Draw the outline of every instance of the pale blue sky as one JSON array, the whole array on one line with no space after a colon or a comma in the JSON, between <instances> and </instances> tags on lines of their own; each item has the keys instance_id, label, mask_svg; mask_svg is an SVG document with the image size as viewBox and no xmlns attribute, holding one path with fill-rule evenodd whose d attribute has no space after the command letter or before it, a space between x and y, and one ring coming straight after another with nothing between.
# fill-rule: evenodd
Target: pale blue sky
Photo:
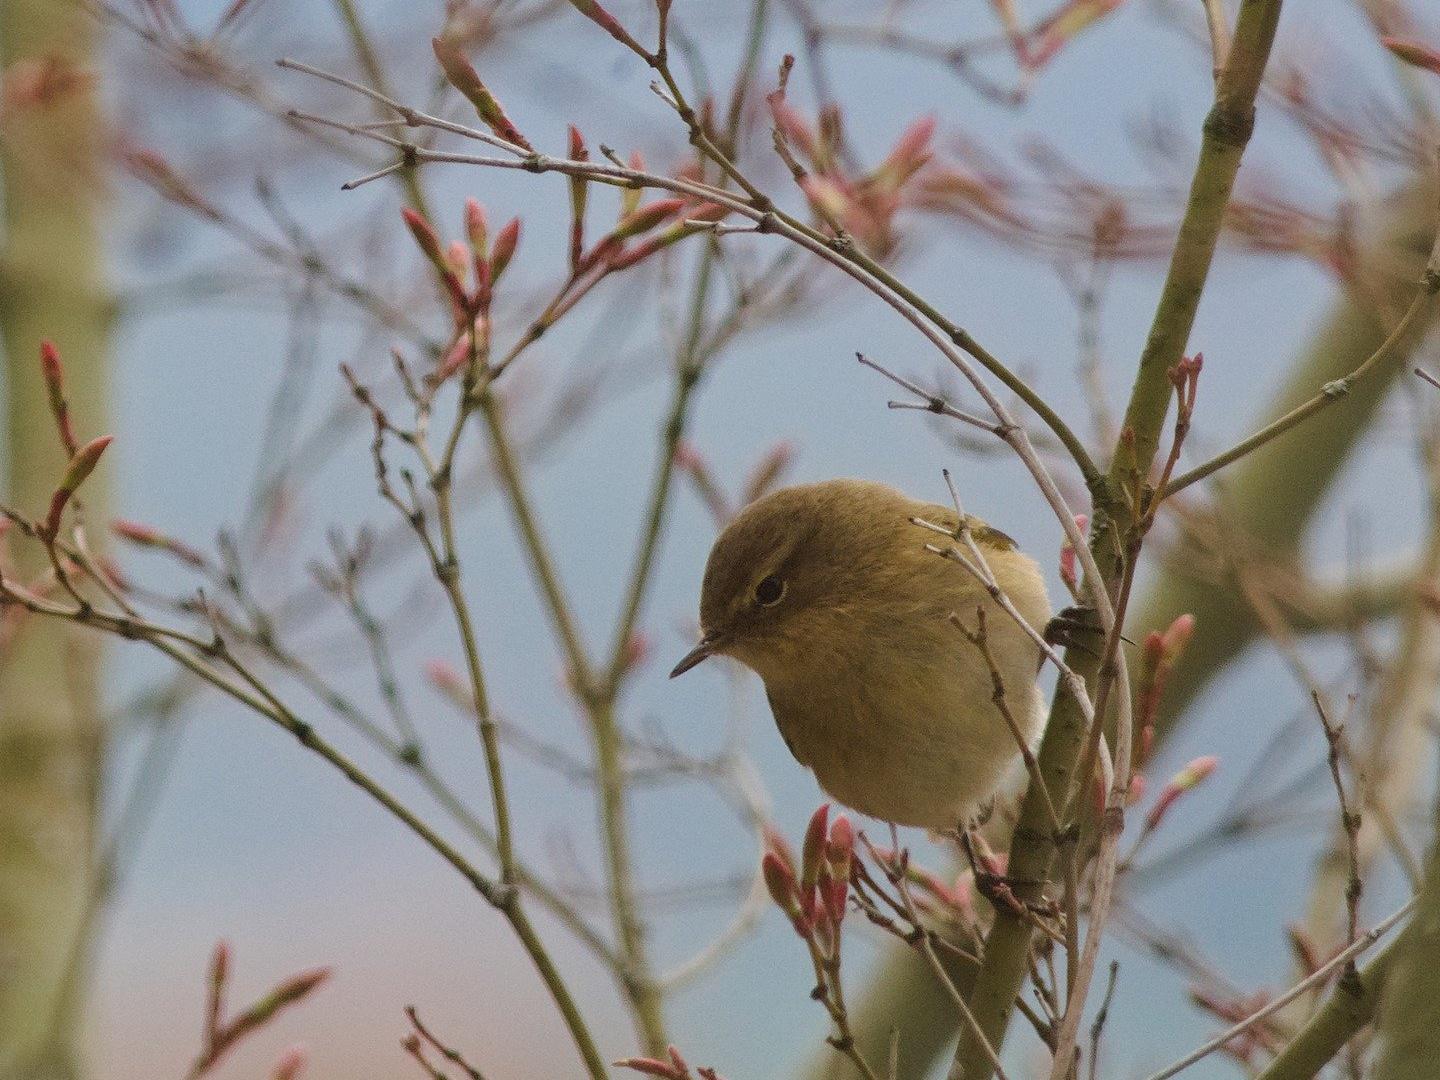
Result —
<instances>
[{"instance_id":1,"label":"pale blue sky","mask_svg":"<svg viewBox=\"0 0 1440 1080\"><path fill-rule=\"evenodd\" d=\"M493 1075L517 1080L574 1074L568 1047L551 1008L501 922L436 859L338 777L260 721L209 695L189 712L177 764L109 924L98 967L93 1047L100 1080L178 1074L198 1035L200 973L216 936L235 942L242 986L319 962L337 967L337 981L280 1033L311 1044L318 1076L404 1076L401 1006L414 1001ZM861 474L940 499L940 466L955 469L968 504L1053 566L1060 531L1013 460L952 453L916 414L886 411L891 388L852 361L858 349L915 374L939 369L920 337L838 274L817 266L828 300L732 348L700 394L691 439L731 483L780 438L798 445L793 480ZM244 514L267 402L278 381L287 333L282 311L224 300L192 307L169 302L118 327L113 466L123 513L200 544ZM908 120L933 111L945 136L960 130L1007 154L1038 134L1087 170L1124 185L1144 182L1132 126L1155 113L1193 139L1207 107L1209 58L1158 12L1175 8L1187 25L1200 6L1134 2L1061 55L1020 112L985 103L931 64L837 49L831 71L860 152L875 161ZM558 332L532 360L544 368L586 372L598 350L630 353L636 378L543 459L533 477L538 510L590 641L600 647L626 566L668 392L652 279L647 287L613 290L627 335ZM241 107L171 78L131 74L144 53L117 39L112 73L118 115L135 136L216 183L230 208L265 225L250 182L263 169L307 228L350 256L378 232L382 265L410 255L399 227L397 189L383 184L342 195L338 183L362 170L306 152L303 171L285 156L298 147ZM1084 416L1076 381L1075 312L1053 268L944 223L912 221L904 276L1072 415ZM532 140L559 149L567 120L591 137L666 164L683 149L683 133L647 88L648 75L594 28L569 14L481 59L484 75ZM1314 266L1224 253L1191 342L1207 356L1196 445L1217 446L1246 429L1268 386L1331 296L1331 282ZM676 1038L692 1061L714 1064L733 1080L776 1076L820 1047L821 1011L807 999L806 959L780 918L766 918L762 932L672 1005ZM1290 971L1281 925L1301 914L1311 846L1283 837L1237 850L1189 877L1135 898L1147 914L1186 931L1236 983L1277 986ZM497 708L558 741L580 746L578 720L557 689L559 660L503 507L485 497L466 515L462 550ZM713 529L701 503L680 495L643 622L659 653L632 690L626 716L656 722L679 746L699 752L717 746L729 699L724 678L713 668L669 683L667 659L680 653ZM1223 767L1155 846L1158 852L1223 811L1249 759L1302 698L1275 661L1254 656L1197 704L1196 720L1153 769L1155 782L1196 753L1220 753ZM633 801L637 853L646 882L656 886L725 876L750 864L744 834L713 795L687 789L639 794ZM496 221L521 213L527 229L508 287L511 297L553 281L563 254L563 180L449 168L427 172L435 206L453 232L465 194L482 199ZM449 776L482 807L485 787L472 732L417 677L426 658L459 658L436 594L412 601L413 572L380 583L377 607L404 607L395 630L410 699ZM1207 1036L1213 1025L1188 1006L1180 977L1114 944L1123 965L1107 1056L1109 1076L1134 1077ZM1402 550L1415 532L1420 487L1403 438L1373 439L1315 540L1318 552L1339 552L1347 511L1371 514L1375 548ZM232 250L205 227L179 226L151 196L122 185L115 204L117 280L140 291ZM385 522L358 425L306 490L283 566L257 570L263 583L298 581L331 523ZM239 42L282 98L313 103L313 84L264 63L284 53L351 72L328 4L314 0L293 10L262 3ZM511 770L520 838L543 865L564 835L589 871L597 865L588 796L517 760ZM751 748L783 829L797 836L819 793L776 736L754 678L741 678ZM1120 401L1154 306L1157 266L1119 270L1103 320L1109 391ZM388 342L362 333L339 301L326 300L306 418L313 425L339 396L338 361L380 371ZM412 96L429 85L440 4L362 4L386 34L385 58ZM1262 112L1250 162L1281 171L1327 206L1335 194L1317 161L1273 111ZM728 78L747 4L676 1L676 12L720 81ZM655 917L655 949L665 967L682 958L730 918L726 905ZM561 948L616 1057L632 1048L605 978L567 946ZM309 641L316 657L373 704L359 647L332 617ZM986 5L921 4L914 24L944 38L991 32ZM1326 37L1350 41L1359 76L1383 82L1386 69L1344 4L1326 4ZM116 698L164 671L149 655L117 647L110 660ZM1282 21L1282 48L1311 49L1322 34L1299 4ZM794 25L782 16L762 71L795 45ZM226 1075L248 1075L284 1041L277 1036ZM855 985L873 945L863 931L853 937ZM160 563L128 560L149 581L176 581ZM1215 1058L1193 1071L1196 1080L1234 1075ZM777 238L738 237L736 248L773 251ZM362 118L360 104L331 96L325 107ZM859 16L873 6L831 3L822 10ZM1384 886L1373 888L1373 915L1385 909ZM1383 503L1366 480L1388 480ZM1318 737L1300 752L1319 762Z\"/></svg>"}]
</instances>

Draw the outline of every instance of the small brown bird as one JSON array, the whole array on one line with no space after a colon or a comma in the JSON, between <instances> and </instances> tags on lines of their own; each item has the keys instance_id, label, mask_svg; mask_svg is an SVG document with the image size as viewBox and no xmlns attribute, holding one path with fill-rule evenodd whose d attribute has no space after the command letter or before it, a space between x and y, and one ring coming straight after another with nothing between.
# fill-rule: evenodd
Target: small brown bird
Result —
<instances>
[{"instance_id":1,"label":"small brown bird","mask_svg":"<svg viewBox=\"0 0 1440 1080\"><path fill-rule=\"evenodd\" d=\"M1005 701L1023 735L1033 744L1043 727L1047 710L1036 683L1040 649L965 568L925 550L938 537L911 522L912 517L958 528L955 510L914 500L889 486L854 478L781 489L751 504L723 531L708 558L700 601L701 641L670 673L677 677L713 654L733 657L761 675L780 732L796 759L811 769L827 793L855 810L895 824L945 829L957 826L997 789L1020 750L993 698L993 682L983 654L948 620L952 613L974 628L980 606L986 610L987 645L1005 684ZM969 526L998 584L1033 628L1044 628L1051 611L1040 569L1009 537L972 516Z\"/></svg>"}]
</instances>

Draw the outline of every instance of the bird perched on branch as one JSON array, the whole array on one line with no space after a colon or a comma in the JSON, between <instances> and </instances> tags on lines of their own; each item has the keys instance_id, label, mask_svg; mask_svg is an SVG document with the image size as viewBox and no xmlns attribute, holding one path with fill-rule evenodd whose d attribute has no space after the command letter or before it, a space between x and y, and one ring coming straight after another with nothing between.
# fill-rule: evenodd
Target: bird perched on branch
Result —
<instances>
[{"instance_id":1,"label":"bird perched on branch","mask_svg":"<svg viewBox=\"0 0 1440 1080\"><path fill-rule=\"evenodd\" d=\"M701 640L670 673L676 677L714 654L734 658L761 675L779 731L796 759L813 770L824 791L853 809L888 822L942 830L957 827L994 793L1021 750L1001 707L1009 712L1021 737L1033 746L1043 727L1047 709L1036 683L1040 648L967 566L926 549L926 543L955 550L974 566L969 548L914 523L919 518L958 533L961 518L950 508L917 501L886 485L854 478L783 488L745 507L714 544L704 575L700 602ZM1032 628L1043 629L1051 614L1041 570L1003 533L968 515L965 524L984 558L982 567ZM991 664L1005 690L997 701Z\"/></svg>"}]
</instances>

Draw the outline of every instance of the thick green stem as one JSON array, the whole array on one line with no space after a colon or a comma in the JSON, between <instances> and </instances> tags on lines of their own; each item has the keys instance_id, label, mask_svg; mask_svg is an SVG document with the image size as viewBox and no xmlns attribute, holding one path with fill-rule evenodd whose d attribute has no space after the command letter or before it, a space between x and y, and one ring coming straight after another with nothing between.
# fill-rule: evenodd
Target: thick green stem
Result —
<instances>
[{"instance_id":1,"label":"thick green stem","mask_svg":"<svg viewBox=\"0 0 1440 1080\"><path fill-rule=\"evenodd\" d=\"M74 1018L60 1009L60 988L90 893L91 854L101 747L95 645L58 623L36 620L25 627L0 663L0 956L0 1076L71 1076L76 1072ZM95 93L82 83L39 100L8 102L0 149L4 210L0 258L0 335L7 363L8 500L31 513L41 513L65 463L40 376L40 340L54 339L64 359L71 410L82 436L98 434L105 422L104 360L111 302L102 282L98 219L102 190L98 149L104 143ZM72 0L0 0L0 68L13 78L27 65L53 61L79 69L91 60L96 38L93 21ZM20 576L43 572L43 558L34 545L17 545L14 566ZM103 470L85 486L91 508L103 499Z\"/></svg>"},{"instance_id":2,"label":"thick green stem","mask_svg":"<svg viewBox=\"0 0 1440 1080\"><path fill-rule=\"evenodd\" d=\"M1353 979L1341 979L1323 1006L1315 1012L1291 1041L1258 1075L1254 1080L1312 1080L1343 1048L1352 1037L1373 1020L1385 985L1399 952L1408 945L1409 934L1407 930L1389 944Z\"/></svg>"},{"instance_id":3,"label":"thick green stem","mask_svg":"<svg viewBox=\"0 0 1440 1080\"><path fill-rule=\"evenodd\" d=\"M1294 554L1321 502L1369 426L1395 377L1407 369L1400 360L1355 387L1343 403L1308 420L1302 438L1281 440L1224 471L1221 501L1227 526L1273 556ZM1294 363L1285 382L1261 414L1265 422L1283 415L1312 395L1318 387L1352 371L1377 348L1389 328L1376 317L1376 304L1398 310L1409 300L1434 235L1433 188L1428 182L1407 188L1380 207L1371 226L1361 228L1360 272L1366 288L1342 294ZM1255 622L1237 592L1194 570L1205 559L1182 555L1163 567L1130 623L1137 628L1163 627L1181 612L1195 613L1199 629L1168 683L1165 706L1157 722L1157 740L1164 740L1186 720L1188 705L1255 639ZM860 1051L879 1061L886 1054L892 1029L901 1031L902 1076L924 1076L958 1030L954 1016L934 1006L924 961L915 950L897 946L877 969L867 990L851 1008L852 1025ZM805 1075L837 1080L845 1074L828 1055L818 1058ZM1407 355L1426 330L1420 326L1405 345Z\"/></svg>"},{"instance_id":4,"label":"thick green stem","mask_svg":"<svg viewBox=\"0 0 1440 1080\"><path fill-rule=\"evenodd\" d=\"M1232 46L1208 117L1189 198L1150 333L1140 361L1124 421L1124 435L1112 458L1105 497L1095 504L1092 549L1110 591L1124 576L1126 555L1138 547L1139 536L1132 534L1139 508L1129 506L1119 493L1137 489L1136 477L1145 477L1157 452L1173 389L1169 373L1182 357L1202 295L1241 158L1254 124L1254 101L1268 58L1280 13L1280 0L1246 0L1240 10ZM1016 997L1026 978L1033 931L1027 921L1002 906L996 913L970 1003L984 1035L997 1047L1002 1045ZM1056 839L1045 824L1045 793L1032 785L1024 800L1012 842L1007 872L1029 893L1021 901L1039 900L1055 859ZM1072 695L1061 693L1056 699L1039 755L1040 768L1056 805L1069 804L1087 728ZM994 1071L977 1032L962 1030L951 1075L956 1080L988 1080ZM1094 651L1070 649L1065 660L1091 684L1100 670Z\"/></svg>"},{"instance_id":5,"label":"thick green stem","mask_svg":"<svg viewBox=\"0 0 1440 1080\"><path fill-rule=\"evenodd\" d=\"M1440 803L1437 802L1434 837L1419 902L1406 933L1397 945L1393 968L1381 1001L1379 1026L1382 1046L1374 1073L1375 1080L1433 1080L1440 1060Z\"/></svg>"}]
</instances>

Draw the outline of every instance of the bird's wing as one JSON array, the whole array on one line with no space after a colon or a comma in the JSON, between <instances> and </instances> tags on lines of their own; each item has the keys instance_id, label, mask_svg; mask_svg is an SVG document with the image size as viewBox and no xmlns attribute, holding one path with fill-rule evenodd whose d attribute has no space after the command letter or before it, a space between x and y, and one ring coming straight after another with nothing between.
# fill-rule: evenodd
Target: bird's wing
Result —
<instances>
[{"instance_id":1,"label":"bird's wing","mask_svg":"<svg viewBox=\"0 0 1440 1080\"><path fill-rule=\"evenodd\" d=\"M982 548L1006 551L1015 550L1018 545L1010 536L975 516L966 514L966 519L972 536ZM926 504L925 511L921 516L934 523L953 529L958 525L958 519L953 509L939 504Z\"/></svg>"}]
</instances>

